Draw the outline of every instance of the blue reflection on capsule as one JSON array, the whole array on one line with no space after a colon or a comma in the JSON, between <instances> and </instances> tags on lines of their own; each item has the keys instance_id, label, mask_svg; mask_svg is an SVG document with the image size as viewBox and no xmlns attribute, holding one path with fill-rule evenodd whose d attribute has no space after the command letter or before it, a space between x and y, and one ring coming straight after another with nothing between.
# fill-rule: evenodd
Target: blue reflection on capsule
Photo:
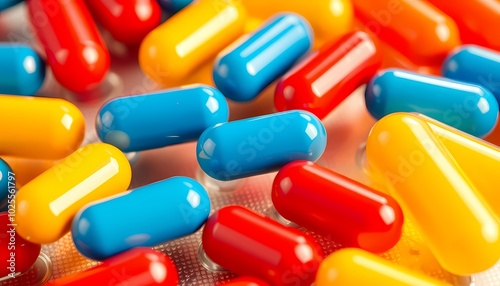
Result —
<instances>
[{"instance_id":1,"label":"blue reflection on capsule","mask_svg":"<svg viewBox=\"0 0 500 286\"><path fill-rule=\"evenodd\" d=\"M7 211L7 206L9 199L12 200L14 196L13 190L15 193L15 179L12 170L8 164L4 160L0 158L0 211ZM10 194L9 190L12 190Z\"/></svg>"},{"instance_id":2,"label":"blue reflection on capsule","mask_svg":"<svg viewBox=\"0 0 500 286\"><path fill-rule=\"evenodd\" d=\"M175 89L171 89L149 94L117 98L107 103L100 109L96 121L96 128L98 136L103 142L111 144L126 152L141 151L196 140L205 129L217 123L227 122L229 114L227 102L223 95L215 88L204 85L193 85Z\"/></svg>"},{"instance_id":3,"label":"blue reflection on capsule","mask_svg":"<svg viewBox=\"0 0 500 286\"><path fill-rule=\"evenodd\" d=\"M35 95L35 94L43 84L45 77L45 64L37 53L30 47L24 44L8 43L0 43L0 94L27 95Z\"/></svg>"},{"instance_id":4,"label":"blue reflection on capsule","mask_svg":"<svg viewBox=\"0 0 500 286\"><path fill-rule=\"evenodd\" d=\"M21 0L0 0L0 11L2 11L15 5L21 2L24 2Z\"/></svg>"},{"instance_id":5,"label":"blue reflection on capsule","mask_svg":"<svg viewBox=\"0 0 500 286\"><path fill-rule=\"evenodd\" d=\"M297 160L303 160L316 161L325 150L327 139L326 131L321 121L314 115L306 111L299 111L295 110L219 124L208 129L199 137L197 148L197 159L203 171L213 178L220 180L231 180L273 171L290 162Z\"/></svg>"},{"instance_id":6,"label":"blue reflection on capsule","mask_svg":"<svg viewBox=\"0 0 500 286\"><path fill-rule=\"evenodd\" d=\"M219 55L214 64L213 71L213 78L216 86L229 99L240 102L252 100L263 90L276 79L283 74L302 56L310 49L313 39L312 31L307 21L296 14L287 13L276 16L267 22L257 31L242 43L235 47L230 47Z\"/></svg>"},{"instance_id":7,"label":"blue reflection on capsule","mask_svg":"<svg viewBox=\"0 0 500 286\"><path fill-rule=\"evenodd\" d=\"M197 181L187 177L174 177L145 186L132 191L89 204L78 213L73 220L71 233L76 247L83 255L91 259L102 260L137 246L153 246L185 236L193 233L201 227L208 217L210 210L210 201L207 192Z\"/></svg>"},{"instance_id":8,"label":"blue reflection on capsule","mask_svg":"<svg viewBox=\"0 0 500 286\"><path fill-rule=\"evenodd\" d=\"M366 107L372 116L379 119L391 113L400 112L416 112L421 113L475 136L480 137L486 136L496 125L499 110L498 103L490 91L480 86L433 76L429 76L397 69L387 69L380 72L373 77L367 86L365 94Z\"/></svg>"},{"instance_id":9,"label":"blue reflection on capsule","mask_svg":"<svg viewBox=\"0 0 500 286\"><path fill-rule=\"evenodd\" d=\"M194 1L192 0L157 0L157 2L161 5L162 9L169 13L175 13L181 10Z\"/></svg>"}]
</instances>

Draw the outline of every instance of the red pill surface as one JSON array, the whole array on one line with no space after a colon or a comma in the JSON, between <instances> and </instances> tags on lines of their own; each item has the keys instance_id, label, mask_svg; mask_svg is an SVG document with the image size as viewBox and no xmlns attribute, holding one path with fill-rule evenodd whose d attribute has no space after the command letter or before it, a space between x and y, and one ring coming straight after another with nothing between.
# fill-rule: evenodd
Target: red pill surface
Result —
<instances>
[{"instance_id":1,"label":"red pill surface","mask_svg":"<svg viewBox=\"0 0 500 286\"><path fill-rule=\"evenodd\" d=\"M213 262L239 275L250 275L266 281L274 285L309 285L314 281L316 272L323 257L322 249L311 236L299 230L284 226L272 220L241 206L227 206L220 209L209 217L203 230L202 239L204 251Z\"/></svg>"},{"instance_id":2,"label":"red pill surface","mask_svg":"<svg viewBox=\"0 0 500 286\"><path fill-rule=\"evenodd\" d=\"M228 281L219 285L223 286L221 285L228 286L270 286L270 284L256 278L250 277L240 277Z\"/></svg>"},{"instance_id":3,"label":"red pill surface","mask_svg":"<svg viewBox=\"0 0 500 286\"><path fill-rule=\"evenodd\" d=\"M143 286L156 285L177 286L179 281L177 270L172 260L163 253L147 248L139 247L119 254L103 261L103 263L93 268L67 276L59 278L44 285L49 286L80 286L103 285L139 285Z\"/></svg>"},{"instance_id":4,"label":"red pill surface","mask_svg":"<svg viewBox=\"0 0 500 286\"><path fill-rule=\"evenodd\" d=\"M312 231L328 235L333 240L347 247L357 247L373 252L383 252L391 248L399 241L402 232L403 214L400 207L393 198L377 191L328 169L308 161L295 161L284 166L278 173L273 183L272 198L273 204L280 215L289 220Z\"/></svg>"},{"instance_id":5,"label":"red pill surface","mask_svg":"<svg viewBox=\"0 0 500 286\"><path fill-rule=\"evenodd\" d=\"M381 65L381 56L370 36L363 32L355 32L343 36L340 40L327 43L280 79L276 87L274 100L275 106L278 111L297 109L307 110L313 113L321 119L336 107L357 88L361 85L369 81Z\"/></svg>"},{"instance_id":6,"label":"red pill surface","mask_svg":"<svg viewBox=\"0 0 500 286\"><path fill-rule=\"evenodd\" d=\"M26 2L28 7L29 15L34 30L45 50L47 61L57 81L66 88L77 93L86 91L96 87L103 81L109 69L110 62L109 53L90 14L82 0L67 0L63 1L45 0L31 0Z\"/></svg>"}]
</instances>

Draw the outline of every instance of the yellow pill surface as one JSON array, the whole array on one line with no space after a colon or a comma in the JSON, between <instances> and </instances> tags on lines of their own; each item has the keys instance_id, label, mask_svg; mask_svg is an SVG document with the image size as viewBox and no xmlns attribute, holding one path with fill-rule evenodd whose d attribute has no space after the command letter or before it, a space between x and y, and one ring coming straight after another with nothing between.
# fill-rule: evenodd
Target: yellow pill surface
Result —
<instances>
[{"instance_id":1,"label":"yellow pill surface","mask_svg":"<svg viewBox=\"0 0 500 286\"><path fill-rule=\"evenodd\" d=\"M61 159L67 156L77 149L83 141L85 130L85 123L83 115L78 108L71 103L65 100L56 98L48 98L24 96L0 95L0 122L4 122L0 125L0 156L4 155L27 158L38 159L51 159L49 160Z\"/></svg>"},{"instance_id":2,"label":"yellow pill surface","mask_svg":"<svg viewBox=\"0 0 500 286\"><path fill-rule=\"evenodd\" d=\"M15 219L17 233L25 239L35 243L44 244L55 242L70 230L71 222L76 213L86 204L127 190L131 180L131 167L125 155L118 149L111 145L103 143L94 143L82 147L22 187L17 193L15 203L16 212Z\"/></svg>"},{"instance_id":3,"label":"yellow pill surface","mask_svg":"<svg viewBox=\"0 0 500 286\"><path fill-rule=\"evenodd\" d=\"M470 169L461 165L463 158L472 158L474 151L464 148L458 152L470 152L471 156L454 155L441 140L435 126L454 132L460 143L460 134L451 128L424 117L406 113L396 113L384 117L374 125L367 141L366 153L369 164L376 173L383 178L390 192L400 204L406 214L412 217L424 240L444 269L456 275L468 275L486 270L494 265L500 258L500 250L499 221L479 191L477 185L465 170ZM450 146L451 140L446 140ZM474 160L480 160L479 156Z\"/></svg>"}]
</instances>

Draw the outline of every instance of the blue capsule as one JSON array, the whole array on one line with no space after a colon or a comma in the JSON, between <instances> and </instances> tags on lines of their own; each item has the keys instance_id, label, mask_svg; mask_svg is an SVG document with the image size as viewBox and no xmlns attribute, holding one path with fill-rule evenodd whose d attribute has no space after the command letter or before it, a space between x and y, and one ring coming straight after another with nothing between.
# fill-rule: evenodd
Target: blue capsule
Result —
<instances>
[{"instance_id":1,"label":"blue capsule","mask_svg":"<svg viewBox=\"0 0 500 286\"><path fill-rule=\"evenodd\" d=\"M321 121L310 112L294 110L219 124L209 128L200 136L197 146L197 160L203 171L213 178L226 181L274 171L288 163L297 160L316 161L325 150L327 139L326 131Z\"/></svg>"},{"instance_id":2,"label":"blue capsule","mask_svg":"<svg viewBox=\"0 0 500 286\"><path fill-rule=\"evenodd\" d=\"M153 246L191 234L198 230L205 222L210 212L210 201L207 192L197 181L187 177L173 177L112 197L87 205L73 219L71 232L74 243L79 252L90 259L102 260L132 248L140 246Z\"/></svg>"},{"instance_id":3,"label":"blue capsule","mask_svg":"<svg viewBox=\"0 0 500 286\"><path fill-rule=\"evenodd\" d=\"M10 167L4 160L0 158L0 211L7 211L6 207L9 201L9 200L13 200L15 192L15 185L16 183L14 175Z\"/></svg>"},{"instance_id":4,"label":"blue capsule","mask_svg":"<svg viewBox=\"0 0 500 286\"><path fill-rule=\"evenodd\" d=\"M113 145L125 152L141 151L196 140L205 129L217 123L227 122L229 114L227 102L222 94L215 88L203 85L192 85L175 89L171 89L149 94L117 98L107 103L100 109L96 121L97 134L102 141Z\"/></svg>"},{"instance_id":5,"label":"blue capsule","mask_svg":"<svg viewBox=\"0 0 500 286\"><path fill-rule=\"evenodd\" d=\"M8 43L0 43L0 94L25 95L35 95L35 94L43 84L45 77L45 64L37 53L30 47L24 44Z\"/></svg>"},{"instance_id":6,"label":"blue capsule","mask_svg":"<svg viewBox=\"0 0 500 286\"><path fill-rule=\"evenodd\" d=\"M181 10L194 1L192 0L157 0L157 1L162 8L163 9L167 12L171 13L175 13Z\"/></svg>"},{"instance_id":7,"label":"blue capsule","mask_svg":"<svg viewBox=\"0 0 500 286\"><path fill-rule=\"evenodd\" d=\"M218 89L229 99L240 102L250 101L275 80L284 73L302 56L310 49L313 39L312 31L307 21L296 14L287 13L276 16L267 22L257 31L242 43L237 42L235 47L230 47L221 53L215 61L213 69L213 79Z\"/></svg>"},{"instance_id":8,"label":"blue capsule","mask_svg":"<svg viewBox=\"0 0 500 286\"><path fill-rule=\"evenodd\" d=\"M21 2L24 2L21 0L0 0L0 11L2 11L15 5Z\"/></svg>"},{"instance_id":9,"label":"blue capsule","mask_svg":"<svg viewBox=\"0 0 500 286\"><path fill-rule=\"evenodd\" d=\"M396 112L417 112L423 114L475 136L480 137L486 136L495 126L497 121L499 108L498 103L490 91L480 86L433 76L424 75L397 69L382 70L372 78L366 88L365 95L366 106L371 115L377 119Z\"/></svg>"}]
</instances>

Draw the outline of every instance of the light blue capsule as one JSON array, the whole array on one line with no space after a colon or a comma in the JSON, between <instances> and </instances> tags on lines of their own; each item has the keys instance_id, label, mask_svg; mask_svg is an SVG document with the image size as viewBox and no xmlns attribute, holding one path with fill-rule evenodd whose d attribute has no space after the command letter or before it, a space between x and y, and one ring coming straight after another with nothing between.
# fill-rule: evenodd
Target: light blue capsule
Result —
<instances>
[{"instance_id":1,"label":"light blue capsule","mask_svg":"<svg viewBox=\"0 0 500 286\"><path fill-rule=\"evenodd\" d=\"M43 84L45 77L45 64L37 53L30 47L28 45L12 43L0 43L0 94L25 95L35 95L35 94Z\"/></svg>"},{"instance_id":2,"label":"light blue capsule","mask_svg":"<svg viewBox=\"0 0 500 286\"><path fill-rule=\"evenodd\" d=\"M0 211L6 211L7 209L6 207L9 201L14 199L15 189L15 185L16 183L14 175L10 167L4 160L0 158Z\"/></svg>"},{"instance_id":3,"label":"light blue capsule","mask_svg":"<svg viewBox=\"0 0 500 286\"><path fill-rule=\"evenodd\" d=\"M15 5L21 2L23 2L23 0L0 0L0 11L2 11Z\"/></svg>"},{"instance_id":4,"label":"light blue capsule","mask_svg":"<svg viewBox=\"0 0 500 286\"><path fill-rule=\"evenodd\" d=\"M241 43L240 42L222 52L215 61L213 69L213 77L215 85L229 99L240 102L250 101L275 80L283 74L301 57L310 49L313 41L313 35L309 23L299 15L288 13L277 15L265 23L262 27Z\"/></svg>"},{"instance_id":5,"label":"light blue capsule","mask_svg":"<svg viewBox=\"0 0 500 286\"><path fill-rule=\"evenodd\" d=\"M194 1L192 0L157 0L157 1L163 9L167 12L171 13L175 13L181 10Z\"/></svg>"},{"instance_id":6,"label":"light blue capsule","mask_svg":"<svg viewBox=\"0 0 500 286\"><path fill-rule=\"evenodd\" d=\"M97 134L102 141L113 145L125 152L141 151L196 140L205 129L217 123L227 122L229 114L227 102L223 95L215 88L204 85L192 85L175 89L171 89L144 95L140 95L117 98L107 103L100 109L96 121Z\"/></svg>"},{"instance_id":7,"label":"light blue capsule","mask_svg":"<svg viewBox=\"0 0 500 286\"><path fill-rule=\"evenodd\" d=\"M210 212L210 201L207 192L197 181L187 177L172 177L134 190L87 205L73 219L71 232L74 243L79 252L90 259L102 260L132 248L140 246L155 246L194 233L204 224Z\"/></svg>"},{"instance_id":8,"label":"light blue capsule","mask_svg":"<svg viewBox=\"0 0 500 286\"><path fill-rule=\"evenodd\" d=\"M495 126L497 121L499 108L498 103L490 91L480 86L439 77L425 75L397 69L387 69L380 72L374 76L366 87L365 96L366 106L371 115L377 119L396 112L416 112L426 115L477 137L485 137Z\"/></svg>"},{"instance_id":9,"label":"light blue capsule","mask_svg":"<svg viewBox=\"0 0 500 286\"><path fill-rule=\"evenodd\" d=\"M321 121L310 112L294 110L219 124L209 128L200 136L197 146L197 161L205 173L218 180L231 180L271 172L292 161L301 160L316 161L325 150L327 139L326 131Z\"/></svg>"}]
</instances>

